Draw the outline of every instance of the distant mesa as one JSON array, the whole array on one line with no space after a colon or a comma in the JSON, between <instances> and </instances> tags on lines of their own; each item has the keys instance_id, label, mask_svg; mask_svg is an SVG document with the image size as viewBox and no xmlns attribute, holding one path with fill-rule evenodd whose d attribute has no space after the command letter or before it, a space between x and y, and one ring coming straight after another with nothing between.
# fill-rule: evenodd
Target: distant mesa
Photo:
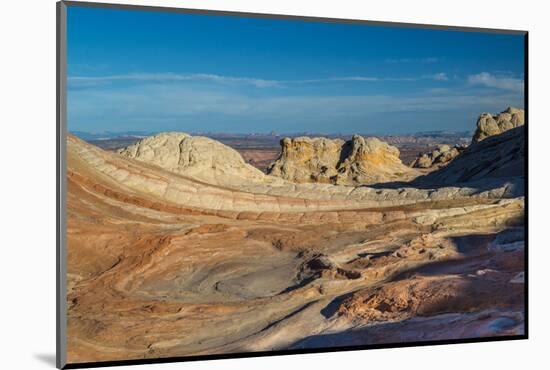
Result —
<instances>
[{"instance_id":1,"label":"distant mesa","mask_svg":"<svg viewBox=\"0 0 550 370\"><path fill-rule=\"evenodd\" d=\"M497 115L493 115L489 113L484 113L479 116L477 123L477 127L471 143L475 143L483 140L491 136L497 135L514 128L524 125L525 121L525 113L523 109L509 107L505 110Z\"/></svg>"},{"instance_id":2,"label":"distant mesa","mask_svg":"<svg viewBox=\"0 0 550 370\"><path fill-rule=\"evenodd\" d=\"M428 153L423 154L418 157L411 163L411 167L416 168L428 169L429 168L439 168L447 164L465 150L467 146L463 145L459 145L451 146L446 144L442 144L435 147L437 148Z\"/></svg>"},{"instance_id":3,"label":"distant mesa","mask_svg":"<svg viewBox=\"0 0 550 370\"><path fill-rule=\"evenodd\" d=\"M308 137L286 138L281 140L282 151L281 155L268 169L268 174L298 183L329 183L339 185L355 185L370 184L394 181L405 181L413 179L419 174L413 169L404 165L399 158L399 149L373 137L365 138L355 134L351 140L331 139L321 137L313 138Z\"/></svg>"}]
</instances>

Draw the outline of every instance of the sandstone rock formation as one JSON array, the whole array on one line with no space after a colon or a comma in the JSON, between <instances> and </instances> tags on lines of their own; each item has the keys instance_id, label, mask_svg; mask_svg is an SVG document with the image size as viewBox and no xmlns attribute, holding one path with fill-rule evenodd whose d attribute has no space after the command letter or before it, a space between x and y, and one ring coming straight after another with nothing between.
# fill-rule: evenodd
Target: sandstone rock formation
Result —
<instances>
[{"instance_id":1,"label":"sandstone rock formation","mask_svg":"<svg viewBox=\"0 0 550 370\"><path fill-rule=\"evenodd\" d=\"M283 181L250 183L248 177L240 177L228 186L221 186L217 182L209 183L190 177L185 177L146 162L138 161L99 149L73 136L68 136L67 149L72 168L82 168L82 171L70 170L68 176L83 177L81 181L88 177L103 179L114 182L119 190L114 196L123 196L123 192L141 195L128 198L127 202L148 203L161 200L175 207L198 210L202 213L214 214L228 212L227 217L260 217L268 217L271 212L278 217L287 212L295 212L294 217L308 217L298 212L329 211L359 207L384 207L410 205L425 201L443 201L454 200L463 203L473 199L482 203L489 202L502 198L509 198L517 196L505 186L485 191L469 187L448 187L431 190L415 188L387 189L381 190L363 186L355 188L325 184L297 184ZM113 188L112 184L108 183L98 188ZM215 177L203 173L205 179Z\"/></svg>"},{"instance_id":2,"label":"sandstone rock formation","mask_svg":"<svg viewBox=\"0 0 550 370\"><path fill-rule=\"evenodd\" d=\"M436 149L428 153L423 154L411 163L411 167L416 168L423 168L423 169L435 167L441 167L449 163L453 159L459 155L467 147L460 145L456 145L452 147L449 145L444 144L442 145L438 145Z\"/></svg>"},{"instance_id":3,"label":"sandstone rock formation","mask_svg":"<svg viewBox=\"0 0 550 370\"><path fill-rule=\"evenodd\" d=\"M505 110L497 115L493 115L489 113L484 113L479 116L477 123L477 127L471 143L475 143L483 140L488 137L499 134L516 127L524 125L525 121L525 113L523 109L509 107Z\"/></svg>"},{"instance_id":4,"label":"sandstone rock formation","mask_svg":"<svg viewBox=\"0 0 550 370\"><path fill-rule=\"evenodd\" d=\"M148 139L118 154L100 149L70 135L67 140L67 307L67 355L70 362L109 361L345 345L392 343L433 339L453 339L520 334L524 332L523 303L523 242L524 198L514 185L524 180L509 175L523 173L506 171L507 180L489 189L463 185L390 188L290 182L253 171L218 144L171 133L163 138ZM520 152L511 150L523 130L519 127L471 146L437 174L454 166L467 180L499 174L488 156L498 155L501 167L521 160ZM357 137L335 162L332 154L321 161L344 167L342 181L383 168L397 168L394 151ZM331 153L330 143L317 145L322 153ZM228 155L225 163L218 154ZM448 180L453 174L439 175Z\"/></svg>"},{"instance_id":5,"label":"sandstone rock formation","mask_svg":"<svg viewBox=\"0 0 550 370\"><path fill-rule=\"evenodd\" d=\"M172 172L211 183L232 184L243 179L247 181L265 181L265 174L256 168L246 163L237 151L219 142L206 137L194 136L178 132L168 132L145 138L125 148L119 150L118 153L126 157L158 166Z\"/></svg>"},{"instance_id":6,"label":"sandstone rock formation","mask_svg":"<svg viewBox=\"0 0 550 370\"><path fill-rule=\"evenodd\" d=\"M418 183L445 184L455 184L476 181L490 181L495 179L518 178L524 176L525 166L525 131L523 126L519 126L508 130L500 134L494 135L486 138L482 141L473 143L457 157L447 166L428 175L418 179Z\"/></svg>"},{"instance_id":7,"label":"sandstone rock formation","mask_svg":"<svg viewBox=\"0 0 550 370\"><path fill-rule=\"evenodd\" d=\"M285 138L281 141L282 151L280 158L268 168L268 173L296 183L330 183L340 185L354 185L380 183L401 180L409 180L418 175L415 171L404 165L399 158L399 150L374 137L365 138L355 134L351 140L346 142L338 139L300 137L296 138Z\"/></svg>"},{"instance_id":8,"label":"sandstone rock formation","mask_svg":"<svg viewBox=\"0 0 550 370\"><path fill-rule=\"evenodd\" d=\"M281 157L268 167L268 174L280 177L297 183L310 182L329 183L333 182L337 175L337 167L341 160L342 153L345 142L342 140L338 139L299 137L293 139L288 137L281 140Z\"/></svg>"}]
</instances>

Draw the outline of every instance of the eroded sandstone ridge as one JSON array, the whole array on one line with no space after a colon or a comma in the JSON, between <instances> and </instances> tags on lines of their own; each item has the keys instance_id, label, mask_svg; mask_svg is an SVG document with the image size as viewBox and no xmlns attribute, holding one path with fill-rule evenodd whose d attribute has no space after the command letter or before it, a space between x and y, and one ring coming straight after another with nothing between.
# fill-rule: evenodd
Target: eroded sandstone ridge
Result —
<instances>
[{"instance_id":1,"label":"eroded sandstone ridge","mask_svg":"<svg viewBox=\"0 0 550 370\"><path fill-rule=\"evenodd\" d=\"M524 219L522 126L473 144L445 167L430 174L423 184L341 186L330 183L295 183L259 173L219 143L182 134L158 135L116 153L105 151L69 135L67 142L68 361L83 362L214 354L296 348L327 347L520 334L524 332ZM350 185L379 170L381 165L394 170L378 174L389 177L402 167L393 150L375 141L357 137L348 144L322 140L307 143L298 154L287 153L289 160L307 159L296 164L308 176L322 168L310 161L314 153L321 153L319 162L331 169L344 168L333 176ZM303 144L288 142L288 150Z\"/></svg>"},{"instance_id":2,"label":"eroded sandstone ridge","mask_svg":"<svg viewBox=\"0 0 550 370\"><path fill-rule=\"evenodd\" d=\"M500 134L510 129L524 125L525 121L525 113L523 109L508 107L507 109L497 115L493 115L489 113L484 113L479 116L475 133L472 139L473 143L481 141L488 137Z\"/></svg>"},{"instance_id":3,"label":"eroded sandstone ridge","mask_svg":"<svg viewBox=\"0 0 550 370\"><path fill-rule=\"evenodd\" d=\"M365 138L355 134L352 139L348 141L337 139L300 137L294 138L284 138L281 142L282 152L280 158L269 166L268 173L296 183L329 183L341 185L354 185L380 183L398 180L409 180L418 175L415 171L404 165L399 158L399 149L373 137Z\"/></svg>"}]
</instances>

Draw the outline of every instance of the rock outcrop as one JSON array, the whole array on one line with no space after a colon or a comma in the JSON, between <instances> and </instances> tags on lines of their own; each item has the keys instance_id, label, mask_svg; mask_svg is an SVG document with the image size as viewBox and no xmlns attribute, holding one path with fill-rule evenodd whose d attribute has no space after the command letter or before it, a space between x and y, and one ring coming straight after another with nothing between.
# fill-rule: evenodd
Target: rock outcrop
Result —
<instances>
[{"instance_id":1,"label":"rock outcrop","mask_svg":"<svg viewBox=\"0 0 550 370\"><path fill-rule=\"evenodd\" d=\"M351 140L345 141L338 139L300 137L296 138L285 138L281 141L282 151L280 158L269 166L267 173L297 183L330 183L340 185L357 185L410 180L418 175L416 171L404 165L399 158L399 149L373 137L365 138L355 134Z\"/></svg>"},{"instance_id":2,"label":"rock outcrop","mask_svg":"<svg viewBox=\"0 0 550 370\"><path fill-rule=\"evenodd\" d=\"M245 162L240 154L235 150L215 140L206 137L194 136L179 132L167 132L145 138L125 148L118 150L120 155L160 167L171 172L186 176L210 183L230 185L244 181L249 182L263 182L266 176L263 172Z\"/></svg>"},{"instance_id":3,"label":"rock outcrop","mask_svg":"<svg viewBox=\"0 0 550 370\"><path fill-rule=\"evenodd\" d=\"M475 143L483 140L491 136L497 135L514 128L524 125L525 121L525 113L523 109L509 107L505 110L497 115L493 115L489 113L484 113L479 116L477 123L477 127L471 143Z\"/></svg>"},{"instance_id":4,"label":"rock outcrop","mask_svg":"<svg viewBox=\"0 0 550 370\"><path fill-rule=\"evenodd\" d=\"M423 168L423 169L435 167L441 167L447 164L456 157L463 151L467 148L465 147L467 146L459 145L452 146L444 144L442 145L438 145L436 149L428 153L423 154L416 159L412 162L411 167L416 168Z\"/></svg>"},{"instance_id":5,"label":"rock outcrop","mask_svg":"<svg viewBox=\"0 0 550 370\"><path fill-rule=\"evenodd\" d=\"M158 138L150 138L120 154L100 149L69 134L67 141L67 359L73 363L247 352L334 345L394 343L432 339L448 340L523 333L523 262L522 235L516 231L523 228L524 198L502 187L485 190L467 186L413 188L350 186L314 183L298 184L264 175L258 182L242 162L216 143L173 134ZM397 153L376 147L379 143L355 138L336 163L349 172L359 173L363 165L391 167ZM489 154L501 155L500 145L506 148L519 127L473 145L487 155L478 173L482 173L490 162ZM459 164L464 152L443 169Z\"/></svg>"},{"instance_id":6,"label":"rock outcrop","mask_svg":"<svg viewBox=\"0 0 550 370\"><path fill-rule=\"evenodd\" d=\"M477 181L490 181L496 179L502 179L523 177L525 169L525 131L523 126L519 126L508 130L500 134L494 135L479 142L474 142L448 165L417 180L420 183L446 185Z\"/></svg>"},{"instance_id":7,"label":"rock outcrop","mask_svg":"<svg viewBox=\"0 0 550 370\"><path fill-rule=\"evenodd\" d=\"M268 167L268 174L280 177L294 182L301 183L307 182L330 183L335 179L338 173L337 168L341 160L342 152L346 150L344 147L345 141L338 139L330 139L321 137L313 138L305 137L289 138L287 137L281 140L281 154L279 158Z\"/></svg>"},{"instance_id":8,"label":"rock outcrop","mask_svg":"<svg viewBox=\"0 0 550 370\"><path fill-rule=\"evenodd\" d=\"M67 150L70 169L69 175L74 181L93 182L97 192L107 192L114 198L123 197L127 202L154 207L159 200L167 204L167 208L174 209L178 212L185 210L200 209L202 213L215 214L228 212L226 217L261 217L265 218L276 217L281 221L283 212L291 218L306 216L300 212L328 211L332 213L323 217L339 217L338 213L333 211L346 210L347 215L354 213L348 209L410 205L424 201L439 201L452 199L462 204L470 199L477 199L473 202L489 203L496 199L513 196L507 192L506 188L493 189L489 192L467 187L450 187L433 190L410 188L381 190L364 186L353 189L349 187L326 184L299 184L283 181L250 183L247 177L227 177L233 181L231 184L209 183L192 177L182 176L158 166L99 149L73 136L69 136L67 142ZM214 177L205 172L201 177L206 179ZM365 219L366 213L357 213L357 217ZM134 197L126 197L124 193L132 193ZM465 207L461 206L459 212L463 212ZM112 188L114 182L117 188Z\"/></svg>"}]
</instances>

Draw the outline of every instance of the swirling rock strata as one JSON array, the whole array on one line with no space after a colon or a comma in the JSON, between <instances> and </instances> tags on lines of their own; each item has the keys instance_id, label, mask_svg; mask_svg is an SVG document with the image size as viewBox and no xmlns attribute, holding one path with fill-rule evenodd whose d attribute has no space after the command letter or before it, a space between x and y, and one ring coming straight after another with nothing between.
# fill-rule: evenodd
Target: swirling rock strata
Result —
<instances>
[{"instance_id":1,"label":"swirling rock strata","mask_svg":"<svg viewBox=\"0 0 550 370\"><path fill-rule=\"evenodd\" d=\"M260 351L426 339L452 339L522 333L522 234L525 199L514 189L520 179L511 179L494 187L477 188L473 186L376 188L313 183L297 184L268 176L263 178L228 153L229 162L218 165L218 156L202 151L220 147L212 143L182 150L182 143L190 137L170 135L164 144L140 144L128 153L107 152L69 135L67 142L67 300L68 360L73 363ZM348 171L355 171L352 164L373 154L364 149L349 152ZM491 137L478 145L505 145L506 141L491 142ZM208 160L196 162L183 153Z\"/></svg>"}]
</instances>

